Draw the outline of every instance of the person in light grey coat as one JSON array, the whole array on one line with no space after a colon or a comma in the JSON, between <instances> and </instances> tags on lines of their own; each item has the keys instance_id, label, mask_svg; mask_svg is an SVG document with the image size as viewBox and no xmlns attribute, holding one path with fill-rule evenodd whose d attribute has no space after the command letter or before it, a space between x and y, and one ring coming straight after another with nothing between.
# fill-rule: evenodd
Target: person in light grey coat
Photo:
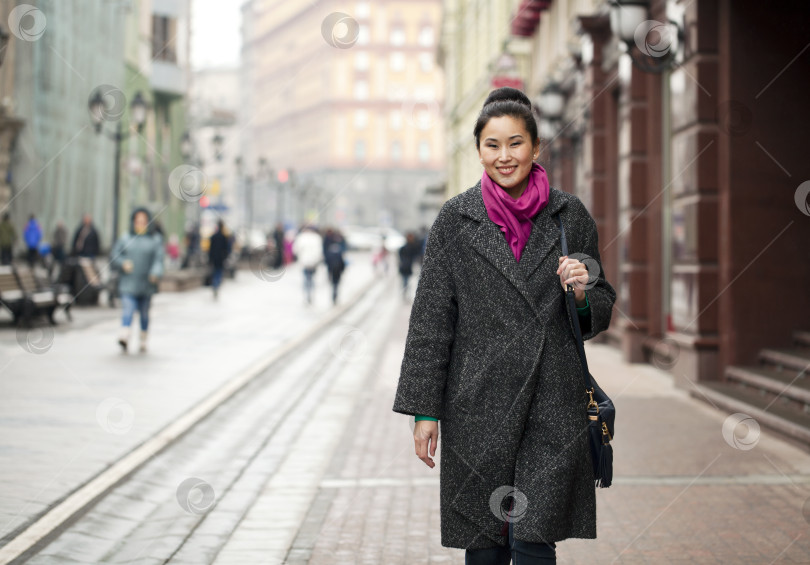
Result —
<instances>
[{"instance_id":1,"label":"person in light grey coat","mask_svg":"<svg viewBox=\"0 0 810 565\"><path fill-rule=\"evenodd\" d=\"M151 216L146 208L138 208L132 213L130 232L115 242L111 255L111 267L121 272L118 284L123 306L121 333L118 342L124 352L127 351L132 321L135 311L139 313L141 331L140 336L140 352L146 352L149 318L149 310L152 295L157 292L157 286L164 270L164 254L162 237L151 229Z\"/></svg>"},{"instance_id":2,"label":"person in light grey coat","mask_svg":"<svg viewBox=\"0 0 810 565\"><path fill-rule=\"evenodd\" d=\"M588 314L580 318L584 339L590 339L608 328L616 296L602 269L595 222L577 196L550 187L547 203L532 220L531 233L517 262L500 228L489 218L480 183L444 203L429 233L423 265L411 312L405 352L393 408L398 413L424 416L440 421L442 438L440 485L441 545L470 550L511 546L511 539L554 546L554 542L568 538L596 538L595 486L588 444L585 386L566 303L560 270L564 263L586 268ZM584 254L583 263L562 257L560 231L553 217L562 218L571 254ZM432 468L434 464L425 451L420 456L419 425L429 422L416 421L416 453ZM514 506L503 510L504 498L511 498ZM509 563L508 547L505 557L488 563ZM438 431L432 439L431 454L435 454ZM537 147L536 132L529 144ZM525 560L520 563L555 562Z\"/></svg>"}]
</instances>

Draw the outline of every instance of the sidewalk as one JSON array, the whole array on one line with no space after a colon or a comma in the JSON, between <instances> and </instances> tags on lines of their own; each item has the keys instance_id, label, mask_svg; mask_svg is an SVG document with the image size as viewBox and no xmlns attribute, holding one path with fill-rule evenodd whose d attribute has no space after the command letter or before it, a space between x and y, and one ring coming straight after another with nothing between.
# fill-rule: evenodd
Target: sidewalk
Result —
<instances>
[{"instance_id":1,"label":"sidewalk","mask_svg":"<svg viewBox=\"0 0 810 565\"><path fill-rule=\"evenodd\" d=\"M810 563L810 456L768 433L737 427L737 435L724 439L723 426L728 415L673 388L671 376L651 366L625 364L616 350L604 345L587 344L590 365L601 384L614 398L618 410L614 486L598 490L598 540L566 540L557 545L559 564L646 563ZM233 536L232 551L223 551L216 563L281 563L267 552L279 522L298 521L299 527L284 562L289 565L383 564L387 565L464 564L464 551L441 547L439 533L439 465L432 471L414 456L409 418L391 411L407 329L408 305L401 305L382 355L370 373L365 391L342 432L330 463L322 472L316 493L305 517L293 518L276 510L275 519L253 524L243 522ZM253 548L262 559L251 560L240 549ZM441 460L441 438L436 459Z\"/></svg>"},{"instance_id":2,"label":"sidewalk","mask_svg":"<svg viewBox=\"0 0 810 565\"><path fill-rule=\"evenodd\" d=\"M65 321L54 328L26 330L0 329L0 536L2 546L14 532L139 445L279 345L315 326L333 310L324 268L316 274L316 294L313 306L305 306L302 287L303 276L298 267L292 264L278 281L262 281L250 271L239 271L236 280L226 280L216 303L209 287L178 293L159 293L154 297L150 320L149 353L137 354L137 330L130 354L122 355L116 342L121 312L105 309L92 312L93 322L88 324L80 319L84 312L76 310L76 325ZM374 278L369 259L365 254L352 254L341 287L341 303L347 302Z\"/></svg>"}]
</instances>

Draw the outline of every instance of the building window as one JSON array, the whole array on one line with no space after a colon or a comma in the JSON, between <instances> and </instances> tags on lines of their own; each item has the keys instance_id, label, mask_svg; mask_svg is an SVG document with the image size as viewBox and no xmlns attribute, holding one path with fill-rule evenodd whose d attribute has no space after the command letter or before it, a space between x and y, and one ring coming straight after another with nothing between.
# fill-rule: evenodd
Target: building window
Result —
<instances>
[{"instance_id":1,"label":"building window","mask_svg":"<svg viewBox=\"0 0 810 565\"><path fill-rule=\"evenodd\" d=\"M356 160L360 161L364 161L366 158L366 144L364 140L358 140L355 142L355 146L354 155Z\"/></svg>"},{"instance_id":2,"label":"building window","mask_svg":"<svg viewBox=\"0 0 810 565\"><path fill-rule=\"evenodd\" d=\"M424 25L420 30L418 40L419 45L428 47L434 45L434 31L432 25Z\"/></svg>"},{"instance_id":3,"label":"building window","mask_svg":"<svg viewBox=\"0 0 810 565\"><path fill-rule=\"evenodd\" d=\"M393 52L390 56L390 67L392 71L399 72L405 70L405 57L404 53L400 52Z\"/></svg>"},{"instance_id":4,"label":"building window","mask_svg":"<svg viewBox=\"0 0 810 565\"><path fill-rule=\"evenodd\" d=\"M435 100L435 92L433 86L429 85L424 85L414 88L414 97L418 100L426 101Z\"/></svg>"},{"instance_id":5,"label":"building window","mask_svg":"<svg viewBox=\"0 0 810 565\"><path fill-rule=\"evenodd\" d=\"M425 73L429 73L433 71L434 65L434 59L432 53L419 53L419 59L420 69Z\"/></svg>"},{"instance_id":6,"label":"building window","mask_svg":"<svg viewBox=\"0 0 810 565\"><path fill-rule=\"evenodd\" d=\"M418 158L421 163L427 163L430 159L430 146L429 142L425 141L420 141L418 148Z\"/></svg>"},{"instance_id":7,"label":"building window","mask_svg":"<svg viewBox=\"0 0 810 565\"><path fill-rule=\"evenodd\" d=\"M355 70L360 71L367 71L369 68L369 56L368 52L360 51L355 54L354 62L354 66Z\"/></svg>"},{"instance_id":8,"label":"building window","mask_svg":"<svg viewBox=\"0 0 810 565\"><path fill-rule=\"evenodd\" d=\"M368 124L368 114L366 110L362 109L359 109L354 111L354 125L355 129L361 130L366 128Z\"/></svg>"},{"instance_id":9,"label":"building window","mask_svg":"<svg viewBox=\"0 0 810 565\"><path fill-rule=\"evenodd\" d=\"M164 16L152 15L152 58L155 60L177 63L177 59L175 46L177 34L176 29L176 19Z\"/></svg>"},{"instance_id":10,"label":"building window","mask_svg":"<svg viewBox=\"0 0 810 565\"><path fill-rule=\"evenodd\" d=\"M402 125L403 121L402 112L400 111L392 111L390 115L390 122L392 130L398 130L402 129Z\"/></svg>"},{"instance_id":11,"label":"building window","mask_svg":"<svg viewBox=\"0 0 810 565\"><path fill-rule=\"evenodd\" d=\"M357 18L368 18L370 14L370 9L369 2L365 1L361 1L356 3L354 15Z\"/></svg>"},{"instance_id":12,"label":"building window","mask_svg":"<svg viewBox=\"0 0 810 565\"><path fill-rule=\"evenodd\" d=\"M415 114L416 122L417 127L422 130L430 129L432 125L433 119L432 115L431 110L427 108L419 109Z\"/></svg>"},{"instance_id":13,"label":"building window","mask_svg":"<svg viewBox=\"0 0 810 565\"><path fill-rule=\"evenodd\" d=\"M354 85L354 98L357 100L364 100L368 99L369 95L369 89L368 82L364 80L357 80Z\"/></svg>"},{"instance_id":14,"label":"building window","mask_svg":"<svg viewBox=\"0 0 810 565\"><path fill-rule=\"evenodd\" d=\"M359 24L357 44L361 45L365 45L369 44L370 40L370 30L368 25L364 24Z\"/></svg>"},{"instance_id":15,"label":"building window","mask_svg":"<svg viewBox=\"0 0 810 565\"><path fill-rule=\"evenodd\" d=\"M405 29L401 24L396 24L392 26L390 34L390 41L391 45L397 46L401 46L405 44L406 40Z\"/></svg>"},{"instance_id":16,"label":"building window","mask_svg":"<svg viewBox=\"0 0 810 565\"><path fill-rule=\"evenodd\" d=\"M391 147L391 156L392 160L397 162L402 160L402 144L398 141L393 141Z\"/></svg>"}]
</instances>

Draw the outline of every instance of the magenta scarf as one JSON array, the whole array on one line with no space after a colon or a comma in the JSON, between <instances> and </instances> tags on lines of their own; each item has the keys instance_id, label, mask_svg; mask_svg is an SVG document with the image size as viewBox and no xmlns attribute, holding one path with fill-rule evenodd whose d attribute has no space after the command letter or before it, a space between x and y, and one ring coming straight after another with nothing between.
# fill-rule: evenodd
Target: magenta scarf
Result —
<instances>
[{"instance_id":1,"label":"magenta scarf","mask_svg":"<svg viewBox=\"0 0 810 565\"><path fill-rule=\"evenodd\" d=\"M550 191L549 184L545 170L538 163L533 163L529 176L528 184L522 195L516 200L490 178L485 170L481 182L483 199L489 218L500 227L518 263L522 252L528 240L533 226L531 219L547 205Z\"/></svg>"}]
</instances>

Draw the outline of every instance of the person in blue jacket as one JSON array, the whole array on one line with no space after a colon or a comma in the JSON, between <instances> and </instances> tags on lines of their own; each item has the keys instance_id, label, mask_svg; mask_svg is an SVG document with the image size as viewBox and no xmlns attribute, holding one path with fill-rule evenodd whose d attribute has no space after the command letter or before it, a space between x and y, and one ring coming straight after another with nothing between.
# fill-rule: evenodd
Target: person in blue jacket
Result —
<instances>
[{"instance_id":1,"label":"person in blue jacket","mask_svg":"<svg viewBox=\"0 0 810 565\"><path fill-rule=\"evenodd\" d=\"M151 297L157 290L157 286L164 270L164 252L162 238L152 230L151 215L145 208L138 208L132 213L130 232L117 240L112 251L111 264L112 268L120 272L118 285L123 307L122 326L118 342L125 353L130 339L130 329L135 312L139 312L140 326L140 352L146 352L149 318L149 312Z\"/></svg>"},{"instance_id":2,"label":"person in blue jacket","mask_svg":"<svg viewBox=\"0 0 810 565\"><path fill-rule=\"evenodd\" d=\"M42 230L33 213L31 214L27 223L24 229L24 240L28 249L27 250L27 260L30 267L33 267L38 257L38 250L39 244L42 238Z\"/></svg>"}]
</instances>

